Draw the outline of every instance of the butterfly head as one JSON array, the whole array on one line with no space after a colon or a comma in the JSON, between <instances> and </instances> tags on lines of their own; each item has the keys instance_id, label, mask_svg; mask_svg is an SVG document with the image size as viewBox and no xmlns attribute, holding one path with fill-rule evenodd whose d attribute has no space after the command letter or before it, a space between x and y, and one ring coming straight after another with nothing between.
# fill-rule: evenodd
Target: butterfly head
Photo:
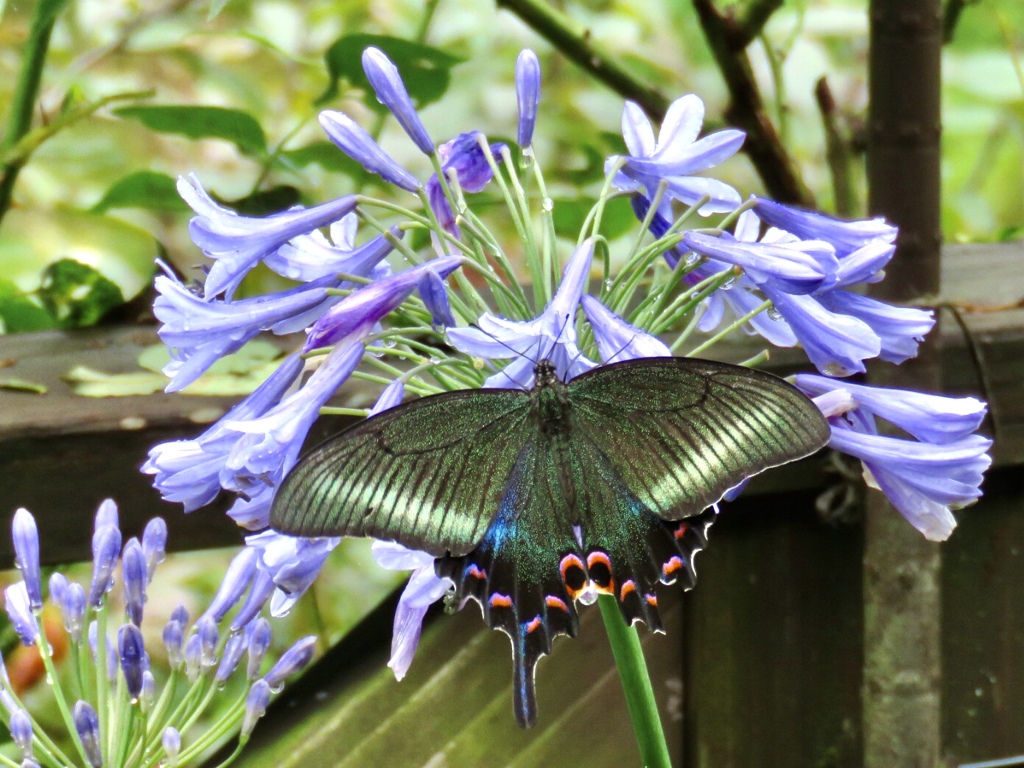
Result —
<instances>
[{"instance_id":1,"label":"butterfly head","mask_svg":"<svg viewBox=\"0 0 1024 768\"><path fill-rule=\"evenodd\" d=\"M543 359L538 361L534 368L535 380L533 389L537 390L552 386L560 381L554 364L548 359Z\"/></svg>"}]
</instances>

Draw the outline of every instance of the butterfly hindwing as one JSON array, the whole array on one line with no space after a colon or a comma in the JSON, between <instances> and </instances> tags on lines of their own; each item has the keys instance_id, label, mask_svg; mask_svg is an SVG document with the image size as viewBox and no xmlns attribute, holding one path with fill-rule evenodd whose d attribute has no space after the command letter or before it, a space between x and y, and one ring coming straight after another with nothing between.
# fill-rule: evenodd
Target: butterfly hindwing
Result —
<instances>
[{"instance_id":1,"label":"butterfly hindwing","mask_svg":"<svg viewBox=\"0 0 1024 768\"><path fill-rule=\"evenodd\" d=\"M574 440L590 442L602 452L632 494L664 520L678 520L700 513L745 479L764 470L806 456L826 444L829 434L828 424L810 400L781 379L756 370L704 360L680 358L647 358L602 367L577 378L567 384L572 405Z\"/></svg>"},{"instance_id":2,"label":"butterfly hindwing","mask_svg":"<svg viewBox=\"0 0 1024 768\"><path fill-rule=\"evenodd\" d=\"M525 443L509 476L496 516L474 551L462 557L448 557L437 560L437 574L451 578L455 585L454 599L460 604L470 597L479 603L489 627L504 631L512 640L514 667L514 706L518 722L525 727L535 720L534 671L539 657L550 652L552 639L561 634L575 635L578 627L573 586L581 589L587 578L579 565L583 562L571 522L571 479L564 475L559 457L565 445L545 438L537 427Z\"/></svg>"},{"instance_id":3,"label":"butterfly hindwing","mask_svg":"<svg viewBox=\"0 0 1024 768\"><path fill-rule=\"evenodd\" d=\"M446 393L416 400L369 418L325 441L305 455L286 477L276 494L271 514L271 526L280 532L306 536L356 535L389 540L439 556L449 553L459 555L471 551L487 529L505 492L505 483L529 433L529 395L518 390L472 390Z\"/></svg>"}]
</instances>

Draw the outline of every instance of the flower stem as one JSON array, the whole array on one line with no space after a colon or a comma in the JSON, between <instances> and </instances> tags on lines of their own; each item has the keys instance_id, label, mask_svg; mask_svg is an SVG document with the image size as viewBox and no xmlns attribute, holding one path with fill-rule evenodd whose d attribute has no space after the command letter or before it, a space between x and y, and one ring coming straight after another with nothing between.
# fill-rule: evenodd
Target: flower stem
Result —
<instances>
[{"instance_id":1,"label":"flower stem","mask_svg":"<svg viewBox=\"0 0 1024 768\"><path fill-rule=\"evenodd\" d=\"M655 699L636 629L626 624L613 597L600 595L598 601L619 674L640 751L642 764L647 768L671 768L671 761Z\"/></svg>"}]
</instances>

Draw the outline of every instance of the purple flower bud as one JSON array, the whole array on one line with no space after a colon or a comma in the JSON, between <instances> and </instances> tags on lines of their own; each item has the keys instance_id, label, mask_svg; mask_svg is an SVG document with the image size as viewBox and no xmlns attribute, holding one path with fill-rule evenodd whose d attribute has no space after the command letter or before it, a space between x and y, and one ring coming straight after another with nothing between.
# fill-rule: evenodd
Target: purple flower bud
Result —
<instances>
[{"instance_id":1,"label":"purple flower bud","mask_svg":"<svg viewBox=\"0 0 1024 768\"><path fill-rule=\"evenodd\" d=\"M20 706L20 705L9 692L8 689L10 686L10 681L5 677L6 688L0 688L0 702L8 712L12 712Z\"/></svg>"},{"instance_id":2,"label":"purple flower bud","mask_svg":"<svg viewBox=\"0 0 1024 768\"><path fill-rule=\"evenodd\" d=\"M31 718L25 710L19 707L11 712L8 726L12 739L18 747L24 758L31 759L33 755L32 743L33 739L33 728Z\"/></svg>"},{"instance_id":3,"label":"purple flower bud","mask_svg":"<svg viewBox=\"0 0 1024 768\"><path fill-rule=\"evenodd\" d=\"M186 642L184 654L186 676L189 681L193 683L198 680L201 670L201 643L198 634L191 634Z\"/></svg>"},{"instance_id":4,"label":"purple flower bud","mask_svg":"<svg viewBox=\"0 0 1024 768\"><path fill-rule=\"evenodd\" d=\"M426 270L420 280L417 287L420 295L426 307L431 314L433 327L437 330L442 330L447 327L455 326L456 322L452 314L446 287L443 280L433 270Z\"/></svg>"},{"instance_id":5,"label":"purple flower bud","mask_svg":"<svg viewBox=\"0 0 1024 768\"><path fill-rule=\"evenodd\" d=\"M895 240L898 229L880 217L868 220L848 221L834 218L823 214L786 205L764 198L756 198L755 211L760 218L771 226L784 230L805 239L823 239L833 244L840 256L845 256L875 240L891 243Z\"/></svg>"},{"instance_id":6,"label":"purple flower bud","mask_svg":"<svg viewBox=\"0 0 1024 768\"><path fill-rule=\"evenodd\" d=\"M30 608L34 611L42 608L42 589L39 556L39 543L38 530L33 516L27 509L19 508L15 513L12 522L12 536L16 557L15 564L21 571L26 587Z\"/></svg>"},{"instance_id":7,"label":"purple flower bud","mask_svg":"<svg viewBox=\"0 0 1024 768\"><path fill-rule=\"evenodd\" d=\"M582 302L584 311L593 331L602 359L606 363L646 357L672 356L671 351L663 342L631 325L610 310L597 299L589 295L583 295Z\"/></svg>"},{"instance_id":8,"label":"purple flower bud","mask_svg":"<svg viewBox=\"0 0 1024 768\"><path fill-rule=\"evenodd\" d=\"M299 640L282 655L278 661L264 677L271 689L279 688L287 678L303 669L313 657L317 640L317 636L308 636Z\"/></svg>"},{"instance_id":9,"label":"purple flower bud","mask_svg":"<svg viewBox=\"0 0 1024 768\"><path fill-rule=\"evenodd\" d=\"M111 526L119 529L119 522L118 509L116 503L111 499L105 499L98 507L94 523L94 531L98 531L105 526Z\"/></svg>"},{"instance_id":10,"label":"purple flower bud","mask_svg":"<svg viewBox=\"0 0 1024 768\"><path fill-rule=\"evenodd\" d=\"M74 643L79 643L81 640L85 621L86 597L84 588L75 581L68 584L63 613L64 625Z\"/></svg>"},{"instance_id":11,"label":"purple flower bud","mask_svg":"<svg viewBox=\"0 0 1024 768\"><path fill-rule=\"evenodd\" d=\"M164 627L162 636L165 647L167 651L168 663L172 670L179 669L184 660L183 649L184 651L184 632L183 625L175 619L171 619Z\"/></svg>"},{"instance_id":12,"label":"purple flower bud","mask_svg":"<svg viewBox=\"0 0 1024 768\"><path fill-rule=\"evenodd\" d=\"M147 567L146 560L141 543L134 537L126 543L122 556L122 569L124 585L125 612L130 621L137 626L141 625L144 605L146 601Z\"/></svg>"},{"instance_id":13,"label":"purple flower bud","mask_svg":"<svg viewBox=\"0 0 1024 768\"><path fill-rule=\"evenodd\" d=\"M179 604L171 613L170 620L178 621L183 628L189 625L190 618L189 613L183 604Z\"/></svg>"},{"instance_id":14,"label":"purple flower bud","mask_svg":"<svg viewBox=\"0 0 1024 768\"><path fill-rule=\"evenodd\" d=\"M112 683L116 680L118 665L118 655L115 649L115 645L109 636L105 636L105 647L107 659L107 672L108 680ZM98 664L98 623L94 620L89 623L88 632L88 640L93 662Z\"/></svg>"},{"instance_id":15,"label":"purple flower bud","mask_svg":"<svg viewBox=\"0 0 1024 768\"><path fill-rule=\"evenodd\" d=\"M249 593L245 602L231 623L230 628L231 632L237 632L248 625L259 614L266 602L271 596L275 588L272 574L258 568L253 577Z\"/></svg>"},{"instance_id":16,"label":"purple flower bud","mask_svg":"<svg viewBox=\"0 0 1024 768\"><path fill-rule=\"evenodd\" d=\"M210 616L203 616L197 623L197 635L200 641L200 666L203 673L213 667L217 660L216 656L219 634L216 622Z\"/></svg>"},{"instance_id":17,"label":"purple flower bud","mask_svg":"<svg viewBox=\"0 0 1024 768\"><path fill-rule=\"evenodd\" d=\"M246 700L244 717L239 740L245 740L252 732L259 718L263 716L270 700L271 689L268 683L261 679L253 683Z\"/></svg>"},{"instance_id":18,"label":"purple flower bud","mask_svg":"<svg viewBox=\"0 0 1024 768\"><path fill-rule=\"evenodd\" d=\"M34 645L38 638L38 625L32 612L25 582L21 581L9 586L5 590L6 610L16 632L24 645L29 646Z\"/></svg>"},{"instance_id":19,"label":"purple flower bud","mask_svg":"<svg viewBox=\"0 0 1024 768\"><path fill-rule=\"evenodd\" d=\"M105 595L112 587L112 572L121 548L122 537L118 528L108 525L104 525L95 531L92 542L93 560L93 572L88 599L88 604L94 608L99 608Z\"/></svg>"},{"instance_id":20,"label":"purple flower bud","mask_svg":"<svg viewBox=\"0 0 1024 768\"><path fill-rule=\"evenodd\" d=\"M344 152L370 172L380 175L383 179L415 194L422 186L416 178L387 154L365 130L345 114L333 111L322 111L319 116L319 122L330 139Z\"/></svg>"},{"instance_id":21,"label":"purple flower bud","mask_svg":"<svg viewBox=\"0 0 1024 768\"><path fill-rule=\"evenodd\" d=\"M11 682L8 675L2 653L0 653L0 697L6 695L6 690L11 688ZM10 706L7 706L7 702L3 701L4 705L8 708L9 712L11 710Z\"/></svg>"},{"instance_id":22,"label":"purple flower bud","mask_svg":"<svg viewBox=\"0 0 1024 768\"><path fill-rule=\"evenodd\" d=\"M433 154L435 147L419 117L396 67L381 50L371 47L365 50L362 57L363 68L379 101L391 111L405 131L423 153L429 156Z\"/></svg>"},{"instance_id":23,"label":"purple flower bud","mask_svg":"<svg viewBox=\"0 0 1024 768\"><path fill-rule=\"evenodd\" d=\"M68 582L65 576L61 573L56 571L50 575L49 584L49 596L52 603L63 611L65 611L66 600L68 587Z\"/></svg>"},{"instance_id":24,"label":"purple flower bud","mask_svg":"<svg viewBox=\"0 0 1024 768\"><path fill-rule=\"evenodd\" d=\"M256 570L258 554L254 548L246 547L237 555L233 559L215 596L203 616L211 618L215 625L221 621L227 613L239 600L252 581Z\"/></svg>"},{"instance_id":25,"label":"purple flower bud","mask_svg":"<svg viewBox=\"0 0 1024 768\"><path fill-rule=\"evenodd\" d=\"M86 756L92 768L101 768L103 764L103 758L100 740L99 718L94 708L88 703L84 701L78 701L73 708L73 720L75 728L83 745Z\"/></svg>"},{"instance_id":26,"label":"purple flower bud","mask_svg":"<svg viewBox=\"0 0 1024 768\"><path fill-rule=\"evenodd\" d=\"M518 131L518 143L520 147L525 148L531 145L536 120L537 108L539 102L541 81L540 65L537 56L532 50L524 49L519 55L516 65L515 79L519 114Z\"/></svg>"},{"instance_id":27,"label":"purple flower bud","mask_svg":"<svg viewBox=\"0 0 1024 768\"><path fill-rule=\"evenodd\" d=\"M231 634L225 645L222 657L215 674L215 683L224 684L234 671L247 647L247 633L242 631Z\"/></svg>"},{"instance_id":28,"label":"purple flower bud","mask_svg":"<svg viewBox=\"0 0 1024 768\"><path fill-rule=\"evenodd\" d=\"M272 630L268 620L259 617L252 625L249 633L247 675L248 680L254 680L259 677L261 665L264 657L271 644L272 636Z\"/></svg>"},{"instance_id":29,"label":"purple flower bud","mask_svg":"<svg viewBox=\"0 0 1024 768\"><path fill-rule=\"evenodd\" d=\"M303 353L319 347L340 343L346 339L355 340L368 334L375 324L401 304L417 286L425 273L431 271L441 278L446 277L461 265L461 258L447 257L430 261L369 285L348 296L319 318L310 330L303 348Z\"/></svg>"},{"instance_id":30,"label":"purple flower bud","mask_svg":"<svg viewBox=\"0 0 1024 768\"><path fill-rule=\"evenodd\" d=\"M155 699L156 687L156 681L154 676L150 670L146 669L142 675L142 686L139 698L140 706L143 713L148 713Z\"/></svg>"},{"instance_id":31,"label":"purple flower bud","mask_svg":"<svg viewBox=\"0 0 1024 768\"><path fill-rule=\"evenodd\" d=\"M161 517L155 517L148 522L145 528L142 539L142 547L146 562L147 570L147 581L151 581L156 567L160 563L165 559L166 545L168 533L166 522Z\"/></svg>"},{"instance_id":32,"label":"purple flower bud","mask_svg":"<svg viewBox=\"0 0 1024 768\"><path fill-rule=\"evenodd\" d=\"M118 646L121 668L125 679L128 692L131 699L138 699L142 691L143 681L143 673L148 666L148 660L141 631L137 625L128 623L122 626L118 633Z\"/></svg>"},{"instance_id":33,"label":"purple flower bud","mask_svg":"<svg viewBox=\"0 0 1024 768\"><path fill-rule=\"evenodd\" d=\"M176 761L181 747L181 737L179 731L172 726L168 726L163 732L161 740L162 746L169 760L173 765Z\"/></svg>"}]
</instances>

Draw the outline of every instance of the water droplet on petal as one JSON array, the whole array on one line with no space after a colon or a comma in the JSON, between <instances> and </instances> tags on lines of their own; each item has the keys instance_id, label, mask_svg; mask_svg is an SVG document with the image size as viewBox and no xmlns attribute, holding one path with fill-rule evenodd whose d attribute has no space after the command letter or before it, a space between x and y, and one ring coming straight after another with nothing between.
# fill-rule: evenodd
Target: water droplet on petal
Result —
<instances>
[{"instance_id":1,"label":"water droplet on petal","mask_svg":"<svg viewBox=\"0 0 1024 768\"><path fill-rule=\"evenodd\" d=\"M685 263L688 265L692 265L697 263L701 258L700 254L690 251L685 258Z\"/></svg>"},{"instance_id":2,"label":"water droplet on petal","mask_svg":"<svg viewBox=\"0 0 1024 768\"><path fill-rule=\"evenodd\" d=\"M542 202L542 209L546 212L551 212L554 207L554 203L553 199L549 197L545 197Z\"/></svg>"},{"instance_id":3,"label":"water droplet on petal","mask_svg":"<svg viewBox=\"0 0 1024 768\"><path fill-rule=\"evenodd\" d=\"M584 605L592 605L598 600L598 593L596 588L592 582L588 581L584 588L580 592L576 598Z\"/></svg>"},{"instance_id":4,"label":"water droplet on petal","mask_svg":"<svg viewBox=\"0 0 1024 768\"><path fill-rule=\"evenodd\" d=\"M783 317L781 313L773 307L768 309L767 314L768 318L774 321L780 321Z\"/></svg>"},{"instance_id":5,"label":"water droplet on petal","mask_svg":"<svg viewBox=\"0 0 1024 768\"><path fill-rule=\"evenodd\" d=\"M726 291L730 290L735 287L736 283L736 277L731 277L719 287L721 290Z\"/></svg>"}]
</instances>

